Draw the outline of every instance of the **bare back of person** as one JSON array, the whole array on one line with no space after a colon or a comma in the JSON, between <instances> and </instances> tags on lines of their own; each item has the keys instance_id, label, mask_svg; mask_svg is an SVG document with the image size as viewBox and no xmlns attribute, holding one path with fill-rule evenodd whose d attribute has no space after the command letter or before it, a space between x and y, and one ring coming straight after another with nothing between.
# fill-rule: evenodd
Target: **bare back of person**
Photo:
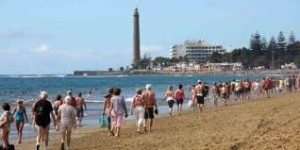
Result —
<instances>
[{"instance_id":1,"label":"bare back of person","mask_svg":"<svg viewBox=\"0 0 300 150\"><path fill-rule=\"evenodd\" d=\"M84 103L84 98L80 97L77 97L76 100L76 106L78 107L82 107Z\"/></svg>"},{"instance_id":2,"label":"bare back of person","mask_svg":"<svg viewBox=\"0 0 300 150\"><path fill-rule=\"evenodd\" d=\"M155 93L151 91L146 91L143 95L145 99L145 104L146 108L153 108L155 104Z\"/></svg>"}]
</instances>

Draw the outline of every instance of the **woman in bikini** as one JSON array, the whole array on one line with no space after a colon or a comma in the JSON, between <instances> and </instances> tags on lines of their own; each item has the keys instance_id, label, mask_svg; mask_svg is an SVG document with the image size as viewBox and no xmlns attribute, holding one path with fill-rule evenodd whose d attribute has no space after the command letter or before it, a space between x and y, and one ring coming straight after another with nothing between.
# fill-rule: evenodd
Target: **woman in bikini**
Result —
<instances>
[{"instance_id":1,"label":"woman in bikini","mask_svg":"<svg viewBox=\"0 0 300 150\"><path fill-rule=\"evenodd\" d=\"M182 88L183 87L180 83L178 87L178 88L175 93L175 97L177 102L178 110L178 114L181 115L182 111L182 107L183 101L185 97L185 96L184 92Z\"/></svg>"}]
</instances>

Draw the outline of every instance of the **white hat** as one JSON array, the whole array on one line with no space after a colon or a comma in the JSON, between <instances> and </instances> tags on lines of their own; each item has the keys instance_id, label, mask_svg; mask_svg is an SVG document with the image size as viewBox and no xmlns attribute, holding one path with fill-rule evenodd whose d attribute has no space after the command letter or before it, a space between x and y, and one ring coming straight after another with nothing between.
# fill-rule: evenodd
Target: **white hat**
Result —
<instances>
[{"instance_id":1,"label":"white hat","mask_svg":"<svg viewBox=\"0 0 300 150\"><path fill-rule=\"evenodd\" d=\"M70 91L67 91L67 95L72 95L72 91L68 90Z\"/></svg>"},{"instance_id":2,"label":"white hat","mask_svg":"<svg viewBox=\"0 0 300 150\"><path fill-rule=\"evenodd\" d=\"M146 84L146 89L150 89L151 88L151 84Z\"/></svg>"}]
</instances>

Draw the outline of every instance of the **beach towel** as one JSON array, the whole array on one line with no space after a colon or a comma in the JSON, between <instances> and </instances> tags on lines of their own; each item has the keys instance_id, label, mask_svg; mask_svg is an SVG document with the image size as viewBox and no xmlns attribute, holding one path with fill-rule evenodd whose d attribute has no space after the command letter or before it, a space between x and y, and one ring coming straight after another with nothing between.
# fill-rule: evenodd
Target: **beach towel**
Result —
<instances>
[{"instance_id":1,"label":"beach towel","mask_svg":"<svg viewBox=\"0 0 300 150\"><path fill-rule=\"evenodd\" d=\"M107 127L109 125L108 116L104 114L105 115L100 116L99 120L99 124L98 124L100 128Z\"/></svg>"}]
</instances>

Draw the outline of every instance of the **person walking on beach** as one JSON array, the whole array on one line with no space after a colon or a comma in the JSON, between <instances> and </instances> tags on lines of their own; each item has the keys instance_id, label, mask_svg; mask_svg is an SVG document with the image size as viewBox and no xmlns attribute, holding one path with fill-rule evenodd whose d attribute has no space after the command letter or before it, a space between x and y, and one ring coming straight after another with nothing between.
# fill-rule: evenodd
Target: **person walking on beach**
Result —
<instances>
[{"instance_id":1,"label":"person walking on beach","mask_svg":"<svg viewBox=\"0 0 300 150\"><path fill-rule=\"evenodd\" d=\"M72 128L76 129L76 111L74 107L70 105L72 104L72 98L69 96L68 95L65 99L65 101L66 103L60 106L58 112L58 119L59 117L61 124L61 128L60 126L62 136L61 139L61 150L64 150L65 148L65 139L67 139L67 149L71 148L70 147Z\"/></svg>"},{"instance_id":2,"label":"person walking on beach","mask_svg":"<svg viewBox=\"0 0 300 150\"><path fill-rule=\"evenodd\" d=\"M228 106L227 105L228 101L227 103L228 99L228 92L227 88L229 87L226 86L226 82L225 84L224 82L220 88L220 92L222 100L223 98L224 106Z\"/></svg>"},{"instance_id":3,"label":"person walking on beach","mask_svg":"<svg viewBox=\"0 0 300 150\"><path fill-rule=\"evenodd\" d=\"M23 101L21 100L17 100L17 105L14 109L12 114L15 118L16 126L17 131L19 140L18 141L19 145L21 143L22 139L22 133L24 126L26 120L26 124L28 122L28 118L26 113L26 109L24 105L23 107Z\"/></svg>"},{"instance_id":4,"label":"person walking on beach","mask_svg":"<svg viewBox=\"0 0 300 150\"><path fill-rule=\"evenodd\" d=\"M110 115L109 115L110 117L112 112L114 114L114 118L113 125L111 129L111 132L117 137L121 136L120 135L121 125L122 125L124 114L126 119L128 115L127 112L127 110L125 100L123 96L120 96L121 92L121 89L119 88L115 88L113 94L114 94L112 98L111 99L112 104L109 111ZM116 129L116 133L115 131Z\"/></svg>"},{"instance_id":5,"label":"person walking on beach","mask_svg":"<svg viewBox=\"0 0 300 150\"><path fill-rule=\"evenodd\" d=\"M137 123L137 134L141 134L142 133L141 130L142 125L144 120L145 106L144 97L143 99L142 91L139 87L137 90L136 88L136 94L133 99L131 107L131 114L133 114L134 113L136 117Z\"/></svg>"},{"instance_id":6,"label":"person walking on beach","mask_svg":"<svg viewBox=\"0 0 300 150\"><path fill-rule=\"evenodd\" d=\"M251 92L251 84L249 80L250 79L246 79L243 83L245 99L250 100Z\"/></svg>"},{"instance_id":7,"label":"person walking on beach","mask_svg":"<svg viewBox=\"0 0 300 150\"><path fill-rule=\"evenodd\" d=\"M82 94L81 91L78 95L78 97L76 97L76 111L77 115L76 115L78 122L78 124L79 128L81 125L82 119L84 116L84 112L83 105L85 109L86 112L87 108L86 105L84 98L82 98Z\"/></svg>"},{"instance_id":8,"label":"person walking on beach","mask_svg":"<svg viewBox=\"0 0 300 150\"><path fill-rule=\"evenodd\" d=\"M204 103L204 96L203 94L204 86L201 81L202 80L198 80L198 83L196 87L195 88L195 93L197 100L197 105L196 109L200 110L198 111L201 112L203 111Z\"/></svg>"},{"instance_id":9,"label":"person walking on beach","mask_svg":"<svg viewBox=\"0 0 300 150\"><path fill-rule=\"evenodd\" d=\"M102 115L105 116L103 115L107 115L108 125L108 129L109 135L113 135L113 132L111 132L111 127L112 115L111 117L109 111L112 104L111 102L111 98L113 95L113 90L114 90L113 88L109 88L106 95L103 97L105 98L103 107L103 111Z\"/></svg>"},{"instance_id":10,"label":"person walking on beach","mask_svg":"<svg viewBox=\"0 0 300 150\"><path fill-rule=\"evenodd\" d=\"M284 82L283 77L281 77L278 82L278 89L279 93L282 93L284 88L284 84L285 86Z\"/></svg>"},{"instance_id":11,"label":"person walking on beach","mask_svg":"<svg viewBox=\"0 0 300 150\"><path fill-rule=\"evenodd\" d=\"M2 137L2 146L3 150L8 150L9 148L9 136L11 124L14 120L13 116L10 111L10 105L7 103L3 103L2 106L2 108L4 111L1 116L0 119L1 139Z\"/></svg>"},{"instance_id":12,"label":"person walking on beach","mask_svg":"<svg viewBox=\"0 0 300 150\"><path fill-rule=\"evenodd\" d=\"M268 98L270 98L270 91L272 87L272 82L270 78L268 77L267 76L264 82L264 86L267 97Z\"/></svg>"},{"instance_id":13,"label":"person walking on beach","mask_svg":"<svg viewBox=\"0 0 300 150\"><path fill-rule=\"evenodd\" d=\"M213 99L213 100L215 107L218 107L218 99L219 95L220 91L219 93L219 88L217 84L217 83L214 82L212 87L211 90L212 95Z\"/></svg>"},{"instance_id":14,"label":"person walking on beach","mask_svg":"<svg viewBox=\"0 0 300 150\"><path fill-rule=\"evenodd\" d=\"M67 94L68 97L69 95L72 99L71 105L76 109L76 100L72 95L72 91L68 91ZM65 103L65 102L64 101L64 103Z\"/></svg>"},{"instance_id":15,"label":"person walking on beach","mask_svg":"<svg viewBox=\"0 0 300 150\"><path fill-rule=\"evenodd\" d=\"M172 116L173 109L173 105L175 102L174 98L174 94L173 87L170 85L169 85L165 94L165 98L168 104L169 108L169 115Z\"/></svg>"},{"instance_id":16,"label":"person walking on beach","mask_svg":"<svg viewBox=\"0 0 300 150\"><path fill-rule=\"evenodd\" d=\"M48 149L48 143L50 124L51 120L50 119L50 115L51 115L53 122L54 126L56 126L56 120L53 112L53 108L50 102L47 100L48 96L47 92L43 91L41 91L40 94L39 98L40 98L35 104L33 108L33 113L37 127L38 133L37 131L36 145L36 149L39 150L40 144L41 139L44 138L45 144L46 149Z\"/></svg>"},{"instance_id":17,"label":"person walking on beach","mask_svg":"<svg viewBox=\"0 0 300 150\"><path fill-rule=\"evenodd\" d=\"M185 97L185 96L184 92L182 88L183 87L180 83L178 87L178 88L175 93L176 100L177 104L178 115L181 115L182 111L182 107L183 101Z\"/></svg>"},{"instance_id":18,"label":"person walking on beach","mask_svg":"<svg viewBox=\"0 0 300 150\"><path fill-rule=\"evenodd\" d=\"M57 121L56 130L59 130L60 123L58 119L58 111L59 107L63 104L62 97L59 93L56 97L56 99L53 104L52 107L53 105L54 114Z\"/></svg>"},{"instance_id":19,"label":"person walking on beach","mask_svg":"<svg viewBox=\"0 0 300 150\"><path fill-rule=\"evenodd\" d=\"M189 107L192 107L195 112L196 109L196 102L195 89L195 85L189 85L190 98Z\"/></svg>"},{"instance_id":20,"label":"person walking on beach","mask_svg":"<svg viewBox=\"0 0 300 150\"><path fill-rule=\"evenodd\" d=\"M146 90L143 94L144 100L145 100L145 104L144 125L144 131L147 132L147 123L149 128L149 132L153 131L152 130L154 115L154 111L157 115L158 113L158 109L155 96L155 93L152 91L151 84L147 84L146 86ZM150 121L148 125L148 120L150 117Z\"/></svg>"}]
</instances>

